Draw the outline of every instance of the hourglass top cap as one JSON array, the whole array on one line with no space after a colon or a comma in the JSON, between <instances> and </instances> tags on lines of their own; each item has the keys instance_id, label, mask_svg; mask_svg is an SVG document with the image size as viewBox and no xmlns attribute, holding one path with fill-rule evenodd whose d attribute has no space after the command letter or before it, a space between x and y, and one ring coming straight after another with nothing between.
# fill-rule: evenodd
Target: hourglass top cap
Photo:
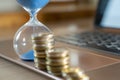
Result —
<instances>
[{"instance_id":1,"label":"hourglass top cap","mask_svg":"<svg viewBox=\"0 0 120 80\"><path fill-rule=\"evenodd\" d=\"M30 9L37 9L42 8L46 5L48 4L49 0L18 0L16 1L24 7Z\"/></svg>"}]
</instances>

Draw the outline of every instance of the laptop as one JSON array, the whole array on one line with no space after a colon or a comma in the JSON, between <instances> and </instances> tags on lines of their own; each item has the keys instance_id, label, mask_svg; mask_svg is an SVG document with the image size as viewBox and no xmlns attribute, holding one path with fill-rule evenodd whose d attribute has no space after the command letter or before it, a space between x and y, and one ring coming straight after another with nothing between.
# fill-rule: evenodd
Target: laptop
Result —
<instances>
[{"instance_id":1,"label":"laptop","mask_svg":"<svg viewBox=\"0 0 120 80\"><path fill-rule=\"evenodd\" d=\"M61 36L56 37L56 38L58 41L70 44L77 46L93 49L95 49L110 52L105 54L115 55L119 55L120 57L120 9L119 11L120 7L120 0L99 0L98 5L96 12L96 15L94 23L94 29L95 30L81 33L72 34Z\"/></svg>"}]
</instances>

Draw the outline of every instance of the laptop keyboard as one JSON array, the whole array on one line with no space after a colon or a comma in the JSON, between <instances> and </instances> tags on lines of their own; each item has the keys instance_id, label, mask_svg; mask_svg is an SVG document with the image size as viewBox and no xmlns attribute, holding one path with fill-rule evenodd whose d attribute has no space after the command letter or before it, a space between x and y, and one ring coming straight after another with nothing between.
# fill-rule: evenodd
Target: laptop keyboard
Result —
<instances>
[{"instance_id":1,"label":"laptop keyboard","mask_svg":"<svg viewBox=\"0 0 120 80\"><path fill-rule=\"evenodd\" d=\"M98 31L94 32L89 32L74 34L70 35L72 34L63 36L56 37L57 40L63 42L77 46L92 48L102 50L111 52L116 55L120 55L120 35L117 35L109 33L97 32Z\"/></svg>"}]
</instances>

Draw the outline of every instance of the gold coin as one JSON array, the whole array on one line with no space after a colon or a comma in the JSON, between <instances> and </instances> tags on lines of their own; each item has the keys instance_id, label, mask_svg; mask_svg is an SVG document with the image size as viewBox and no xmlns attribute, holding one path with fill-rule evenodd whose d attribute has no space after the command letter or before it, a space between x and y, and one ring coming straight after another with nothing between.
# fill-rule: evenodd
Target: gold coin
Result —
<instances>
[{"instance_id":1,"label":"gold coin","mask_svg":"<svg viewBox=\"0 0 120 80\"><path fill-rule=\"evenodd\" d=\"M86 75L84 74L82 75L81 76L82 79L80 80L90 80L90 78Z\"/></svg>"},{"instance_id":2,"label":"gold coin","mask_svg":"<svg viewBox=\"0 0 120 80\"><path fill-rule=\"evenodd\" d=\"M53 39L49 39L37 40L32 40L32 42L33 44L42 45L46 44L46 46L49 42L49 44L53 44L54 45L55 44L55 40L52 38Z\"/></svg>"},{"instance_id":3,"label":"gold coin","mask_svg":"<svg viewBox=\"0 0 120 80\"><path fill-rule=\"evenodd\" d=\"M77 80L77 78L82 78L80 77L84 74L83 71L78 68L67 68L69 69L65 69L61 72L64 72L62 73L63 77L71 78L68 80L71 80L72 77L74 79L72 80L76 79Z\"/></svg>"},{"instance_id":4,"label":"gold coin","mask_svg":"<svg viewBox=\"0 0 120 80\"><path fill-rule=\"evenodd\" d=\"M46 68L36 67L35 68L40 70L47 71Z\"/></svg>"},{"instance_id":5,"label":"gold coin","mask_svg":"<svg viewBox=\"0 0 120 80\"><path fill-rule=\"evenodd\" d=\"M47 64L53 66L54 66L61 65L59 66L69 64L69 57L65 57L67 58L59 59L47 59Z\"/></svg>"},{"instance_id":6,"label":"gold coin","mask_svg":"<svg viewBox=\"0 0 120 80\"><path fill-rule=\"evenodd\" d=\"M59 66L58 67L50 66L47 65L47 68L50 70L59 70L68 69L69 67L69 65Z\"/></svg>"},{"instance_id":7,"label":"gold coin","mask_svg":"<svg viewBox=\"0 0 120 80\"><path fill-rule=\"evenodd\" d=\"M44 34L33 35L32 38L34 40L40 40L44 38L53 38L55 36L51 33L42 33Z\"/></svg>"},{"instance_id":8,"label":"gold coin","mask_svg":"<svg viewBox=\"0 0 120 80\"><path fill-rule=\"evenodd\" d=\"M40 64L36 63L34 64L36 68L40 69L47 70L46 65L47 64Z\"/></svg>"},{"instance_id":9,"label":"gold coin","mask_svg":"<svg viewBox=\"0 0 120 80\"><path fill-rule=\"evenodd\" d=\"M60 63L65 61L69 61L70 59L70 57L68 56L61 58L54 58L46 57L46 59L48 62L59 63L60 61Z\"/></svg>"},{"instance_id":10,"label":"gold coin","mask_svg":"<svg viewBox=\"0 0 120 80\"><path fill-rule=\"evenodd\" d=\"M48 66L47 64L47 70L49 71L56 72L60 72L64 69L68 69L69 67L69 65L66 65L58 67Z\"/></svg>"},{"instance_id":11,"label":"gold coin","mask_svg":"<svg viewBox=\"0 0 120 80\"><path fill-rule=\"evenodd\" d=\"M39 66L37 67L42 66L46 66L46 63L42 62L39 63L35 62L34 61L35 66Z\"/></svg>"},{"instance_id":12,"label":"gold coin","mask_svg":"<svg viewBox=\"0 0 120 80\"><path fill-rule=\"evenodd\" d=\"M38 69L43 70L47 70L46 67L47 66L34 66Z\"/></svg>"},{"instance_id":13,"label":"gold coin","mask_svg":"<svg viewBox=\"0 0 120 80\"><path fill-rule=\"evenodd\" d=\"M55 44L55 40L53 39L48 39L46 40L32 40L33 45L34 44L41 45L45 45L49 44L52 45L50 44L54 45Z\"/></svg>"},{"instance_id":14,"label":"gold coin","mask_svg":"<svg viewBox=\"0 0 120 80\"><path fill-rule=\"evenodd\" d=\"M53 49L54 47L55 46L50 46L38 45L33 45L33 48L34 50L39 52L40 51L44 51L49 49Z\"/></svg>"},{"instance_id":15,"label":"gold coin","mask_svg":"<svg viewBox=\"0 0 120 80\"><path fill-rule=\"evenodd\" d=\"M46 48L44 47L34 45L33 48L34 51L41 52L42 50L42 52L46 50Z\"/></svg>"},{"instance_id":16,"label":"gold coin","mask_svg":"<svg viewBox=\"0 0 120 80\"><path fill-rule=\"evenodd\" d=\"M84 76L79 76L76 74L68 74L65 78L64 76L65 80L89 80L89 77L84 74L82 75Z\"/></svg>"},{"instance_id":17,"label":"gold coin","mask_svg":"<svg viewBox=\"0 0 120 80\"><path fill-rule=\"evenodd\" d=\"M34 62L39 64L40 63L46 63L46 59L36 58L34 58Z\"/></svg>"},{"instance_id":18,"label":"gold coin","mask_svg":"<svg viewBox=\"0 0 120 80\"><path fill-rule=\"evenodd\" d=\"M47 61L46 64L49 66L60 66L69 65L69 62L68 61L59 63L52 63Z\"/></svg>"},{"instance_id":19,"label":"gold coin","mask_svg":"<svg viewBox=\"0 0 120 80\"><path fill-rule=\"evenodd\" d=\"M82 69L81 71L80 68L68 68L67 70L63 70L63 72L68 73L80 73L78 72L82 73L81 72L83 73Z\"/></svg>"},{"instance_id":20,"label":"gold coin","mask_svg":"<svg viewBox=\"0 0 120 80\"><path fill-rule=\"evenodd\" d=\"M56 73L52 73L51 71L48 71L49 74L56 76L62 77L62 73L58 73L60 72Z\"/></svg>"},{"instance_id":21,"label":"gold coin","mask_svg":"<svg viewBox=\"0 0 120 80\"><path fill-rule=\"evenodd\" d=\"M47 52L46 54L46 58L48 61L59 60L63 60L68 57L69 58L70 58L69 55L68 55L64 57L47 57Z\"/></svg>"},{"instance_id":22,"label":"gold coin","mask_svg":"<svg viewBox=\"0 0 120 80\"><path fill-rule=\"evenodd\" d=\"M77 77L73 77L69 75L69 76L64 77L65 80L83 80L81 78Z\"/></svg>"},{"instance_id":23,"label":"gold coin","mask_svg":"<svg viewBox=\"0 0 120 80\"><path fill-rule=\"evenodd\" d=\"M43 50L43 52L35 52L34 50L34 57L39 58L46 58L46 54Z\"/></svg>"},{"instance_id":24,"label":"gold coin","mask_svg":"<svg viewBox=\"0 0 120 80\"><path fill-rule=\"evenodd\" d=\"M66 78L70 80L70 79L73 80L81 80L83 78L81 78L75 73L68 73L66 77Z\"/></svg>"},{"instance_id":25,"label":"gold coin","mask_svg":"<svg viewBox=\"0 0 120 80\"><path fill-rule=\"evenodd\" d=\"M47 50L46 53L47 53L47 57L52 58L61 58L65 57L69 55L69 51L67 49L63 48L54 48L54 50L52 51Z\"/></svg>"},{"instance_id":26,"label":"gold coin","mask_svg":"<svg viewBox=\"0 0 120 80\"><path fill-rule=\"evenodd\" d=\"M37 58L40 60L46 60L46 57L34 57Z\"/></svg>"}]
</instances>

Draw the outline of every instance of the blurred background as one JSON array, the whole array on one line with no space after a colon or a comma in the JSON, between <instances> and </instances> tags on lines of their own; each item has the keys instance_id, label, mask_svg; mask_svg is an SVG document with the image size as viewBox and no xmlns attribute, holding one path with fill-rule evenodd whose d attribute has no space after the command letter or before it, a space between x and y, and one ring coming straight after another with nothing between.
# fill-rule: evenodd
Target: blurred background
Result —
<instances>
[{"instance_id":1,"label":"blurred background","mask_svg":"<svg viewBox=\"0 0 120 80\"><path fill-rule=\"evenodd\" d=\"M87 29L91 26L92 26L92 22L93 23L96 10L96 8L98 0L51 0L49 4L38 13L38 18L42 23L46 25L51 29L56 32L58 32L55 34L60 34L61 31L65 31L66 29L72 32L72 31L74 32L79 27ZM27 12L15 1L17 0L0 0L0 40L13 39L13 37L16 31L25 23L29 20L29 16Z\"/></svg>"}]
</instances>

